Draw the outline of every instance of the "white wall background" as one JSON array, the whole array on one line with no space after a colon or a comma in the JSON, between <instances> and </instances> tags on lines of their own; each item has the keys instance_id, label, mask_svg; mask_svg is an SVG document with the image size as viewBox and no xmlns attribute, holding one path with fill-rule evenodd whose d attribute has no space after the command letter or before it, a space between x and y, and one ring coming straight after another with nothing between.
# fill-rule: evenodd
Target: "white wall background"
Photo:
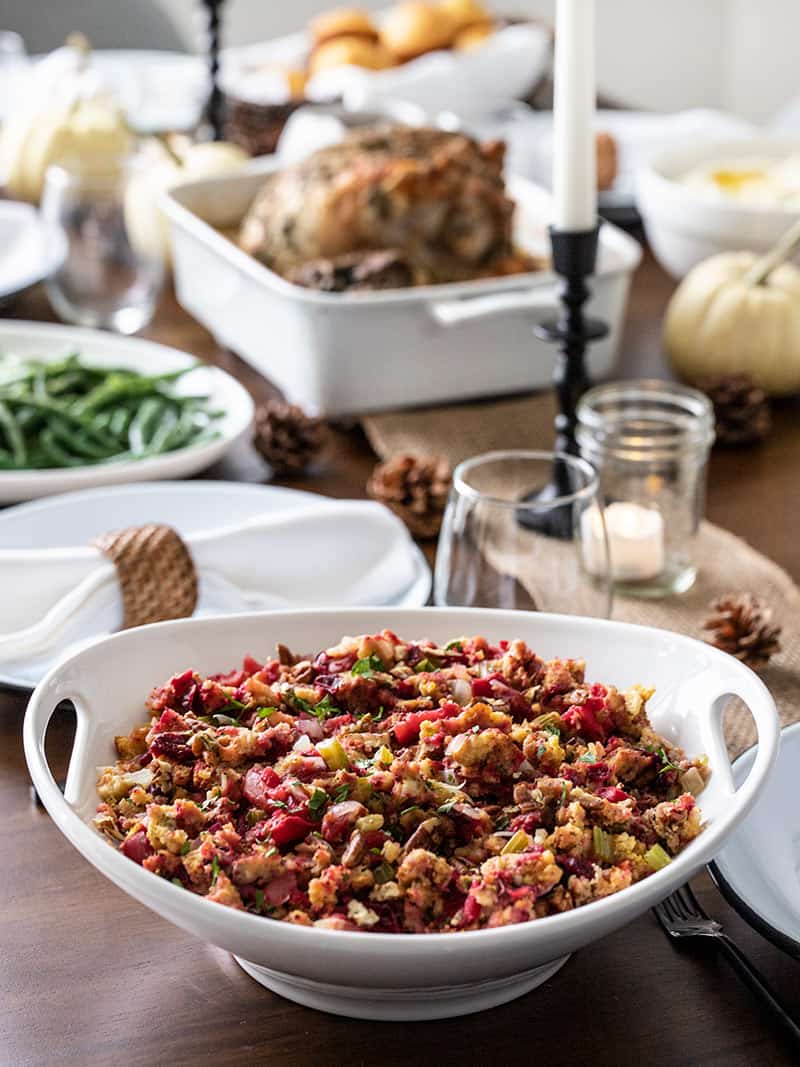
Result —
<instances>
[{"instance_id":1,"label":"white wall background","mask_svg":"<svg viewBox=\"0 0 800 1067\"><path fill-rule=\"evenodd\" d=\"M789 99L800 94L800 0L598 0L598 80L603 92L633 107L670 110L703 105L730 110L756 121L766 120ZM343 0L229 0L225 10L226 41L230 44L248 43L301 28L311 16ZM202 39L195 0L158 0L197 48ZM532 14L552 21L555 0L492 0L494 9ZM387 0L356 0L361 6L375 10L387 6Z\"/></svg>"}]
</instances>

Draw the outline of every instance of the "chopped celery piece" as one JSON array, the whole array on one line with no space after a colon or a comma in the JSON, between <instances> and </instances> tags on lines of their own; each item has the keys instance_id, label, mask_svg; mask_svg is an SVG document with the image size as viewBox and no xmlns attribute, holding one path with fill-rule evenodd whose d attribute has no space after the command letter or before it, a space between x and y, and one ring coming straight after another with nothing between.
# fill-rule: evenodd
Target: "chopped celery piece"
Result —
<instances>
[{"instance_id":1,"label":"chopped celery piece","mask_svg":"<svg viewBox=\"0 0 800 1067\"><path fill-rule=\"evenodd\" d=\"M395 876L395 872L391 865L384 860L373 870L373 876L375 883L379 885L384 884L389 881L393 880Z\"/></svg>"},{"instance_id":2,"label":"chopped celery piece","mask_svg":"<svg viewBox=\"0 0 800 1067\"><path fill-rule=\"evenodd\" d=\"M415 673L419 673L432 672L438 669L436 665L431 660L425 657L414 667Z\"/></svg>"},{"instance_id":3,"label":"chopped celery piece","mask_svg":"<svg viewBox=\"0 0 800 1067\"><path fill-rule=\"evenodd\" d=\"M373 792L372 786L367 778L359 777L353 784L351 795L352 799L359 801L361 803L366 804L372 796Z\"/></svg>"},{"instance_id":4,"label":"chopped celery piece","mask_svg":"<svg viewBox=\"0 0 800 1067\"><path fill-rule=\"evenodd\" d=\"M345 751L338 739L334 738L329 738L316 743L317 750L331 770L342 770L349 768L349 761Z\"/></svg>"},{"instance_id":5,"label":"chopped celery piece","mask_svg":"<svg viewBox=\"0 0 800 1067\"><path fill-rule=\"evenodd\" d=\"M361 817L356 820L356 829L362 833L367 833L379 830L383 827L384 819L381 814L370 814L365 816Z\"/></svg>"},{"instance_id":6,"label":"chopped celery piece","mask_svg":"<svg viewBox=\"0 0 800 1067\"><path fill-rule=\"evenodd\" d=\"M698 796L705 788L705 782L702 776L696 767L690 767L681 777L681 786L685 791L690 793L694 796Z\"/></svg>"},{"instance_id":7,"label":"chopped celery piece","mask_svg":"<svg viewBox=\"0 0 800 1067\"><path fill-rule=\"evenodd\" d=\"M673 860L670 856L660 844L656 844L649 849L644 855L644 859L651 868L655 871L659 870L667 866Z\"/></svg>"},{"instance_id":8,"label":"chopped celery piece","mask_svg":"<svg viewBox=\"0 0 800 1067\"><path fill-rule=\"evenodd\" d=\"M503 848L501 854L517 853L525 851L529 846L530 840L527 834L523 831L519 830L511 837Z\"/></svg>"},{"instance_id":9,"label":"chopped celery piece","mask_svg":"<svg viewBox=\"0 0 800 1067\"><path fill-rule=\"evenodd\" d=\"M560 732L562 725L561 715L556 712L549 712L536 717L533 721L533 726L538 729L547 730L553 732Z\"/></svg>"},{"instance_id":10,"label":"chopped celery piece","mask_svg":"<svg viewBox=\"0 0 800 1067\"><path fill-rule=\"evenodd\" d=\"M596 858L602 862L613 863L615 858L615 850L613 836L597 826L593 826L593 848Z\"/></svg>"}]
</instances>

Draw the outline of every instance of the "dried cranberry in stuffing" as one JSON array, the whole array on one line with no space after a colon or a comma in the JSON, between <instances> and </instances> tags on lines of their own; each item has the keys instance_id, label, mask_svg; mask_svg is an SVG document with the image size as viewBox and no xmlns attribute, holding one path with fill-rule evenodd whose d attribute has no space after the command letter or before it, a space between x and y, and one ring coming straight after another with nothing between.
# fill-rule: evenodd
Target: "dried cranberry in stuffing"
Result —
<instances>
[{"instance_id":1,"label":"dried cranberry in stuffing","mask_svg":"<svg viewBox=\"0 0 800 1067\"><path fill-rule=\"evenodd\" d=\"M542 825L541 813L537 811L522 814L514 818L509 826L509 830L514 832L521 830L527 833L531 834Z\"/></svg>"},{"instance_id":2,"label":"dried cranberry in stuffing","mask_svg":"<svg viewBox=\"0 0 800 1067\"><path fill-rule=\"evenodd\" d=\"M151 743L150 749L151 755L164 757L174 762L185 764L194 762L195 756L186 741L187 734L167 733L156 734Z\"/></svg>"},{"instance_id":3,"label":"dried cranberry in stuffing","mask_svg":"<svg viewBox=\"0 0 800 1067\"><path fill-rule=\"evenodd\" d=\"M622 790L614 786L608 786L597 791L597 795L613 803L618 803L626 800L631 799L630 795Z\"/></svg>"},{"instance_id":4,"label":"dried cranberry in stuffing","mask_svg":"<svg viewBox=\"0 0 800 1067\"><path fill-rule=\"evenodd\" d=\"M119 848L121 852L136 863L141 865L144 860L154 852L148 840L144 830L139 830L135 834L123 841Z\"/></svg>"},{"instance_id":5,"label":"dried cranberry in stuffing","mask_svg":"<svg viewBox=\"0 0 800 1067\"><path fill-rule=\"evenodd\" d=\"M255 807L265 809L270 799L269 790L273 789L280 784L280 779L277 773L269 766L251 766L245 776L243 790L244 797Z\"/></svg>"},{"instance_id":6,"label":"dried cranberry in stuffing","mask_svg":"<svg viewBox=\"0 0 800 1067\"><path fill-rule=\"evenodd\" d=\"M283 847L303 839L315 828L315 824L299 815L278 812L270 818L267 825L272 840L277 847Z\"/></svg>"},{"instance_id":7,"label":"dried cranberry in stuffing","mask_svg":"<svg viewBox=\"0 0 800 1067\"><path fill-rule=\"evenodd\" d=\"M593 865L586 859L579 857L564 855L557 856L557 864L568 874L591 879L594 874Z\"/></svg>"}]
</instances>

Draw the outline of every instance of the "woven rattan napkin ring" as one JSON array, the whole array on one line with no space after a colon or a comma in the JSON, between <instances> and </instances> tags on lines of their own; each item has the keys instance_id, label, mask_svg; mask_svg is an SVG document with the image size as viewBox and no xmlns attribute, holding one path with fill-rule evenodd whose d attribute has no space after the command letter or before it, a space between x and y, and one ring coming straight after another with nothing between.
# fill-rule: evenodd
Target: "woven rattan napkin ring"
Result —
<instances>
[{"instance_id":1,"label":"woven rattan napkin ring","mask_svg":"<svg viewBox=\"0 0 800 1067\"><path fill-rule=\"evenodd\" d=\"M91 541L115 565L122 595L124 613L123 630L155 622L188 617L194 613L198 596L198 583L196 569L188 548L178 533L168 525L150 524L105 534Z\"/></svg>"}]
</instances>

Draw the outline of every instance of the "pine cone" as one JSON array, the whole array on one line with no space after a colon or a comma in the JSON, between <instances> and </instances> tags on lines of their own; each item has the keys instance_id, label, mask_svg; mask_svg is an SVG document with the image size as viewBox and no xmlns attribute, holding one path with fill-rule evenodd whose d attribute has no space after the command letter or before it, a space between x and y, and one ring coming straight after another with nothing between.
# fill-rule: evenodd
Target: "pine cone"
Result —
<instances>
[{"instance_id":1,"label":"pine cone","mask_svg":"<svg viewBox=\"0 0 800 1067\"><path fill-rule=\"evenodd\" d=\"M446 505L452 474L450 466L446 459L440 456L417 456L409 454L402 454L376 466L367 484L367 492L369 496L387 506L404 521L413 535L421 539L433 538L438 534Z\"/></svg>"},{"instance_id":2,"label":"pine cone","mask_svg":"<svg viewBox=\"0 0 800 1067\"><path fill-rule=\"evenodd\" d=\"M735 657L756 670L765 666L773 655L780 651L779 638L781 627L772 623L772 610L755 596L749 593L727 595L716 600L711 604L712 614L702 627L714 633L709 643Z\"/></svg>"},{"instance_id":3,"label":"pine cone","mask_svg":"<svg viewBox=\"0 0 800 1067\"><path fill-rule=\"evenodd\" d=\"M737 445L755 443L764 439L771 431L771 415L769 401L764 390L746 374L734 374L708 380L701 385L714 406L717 440L720 445Z\"/></svg>"},{"instance_id":4,"label":"pine cone","mask_svg":"<svg viewBox=\"0 0 800 1067\"><path fill-rule=\"evenodd\" d=\"M259 406L256 412L253 442L257 450L277 475L292 475L302 473L325 444L327 429L323 420L307 414L298 406L275 402Z\"/></svg>"}]
</instances>

